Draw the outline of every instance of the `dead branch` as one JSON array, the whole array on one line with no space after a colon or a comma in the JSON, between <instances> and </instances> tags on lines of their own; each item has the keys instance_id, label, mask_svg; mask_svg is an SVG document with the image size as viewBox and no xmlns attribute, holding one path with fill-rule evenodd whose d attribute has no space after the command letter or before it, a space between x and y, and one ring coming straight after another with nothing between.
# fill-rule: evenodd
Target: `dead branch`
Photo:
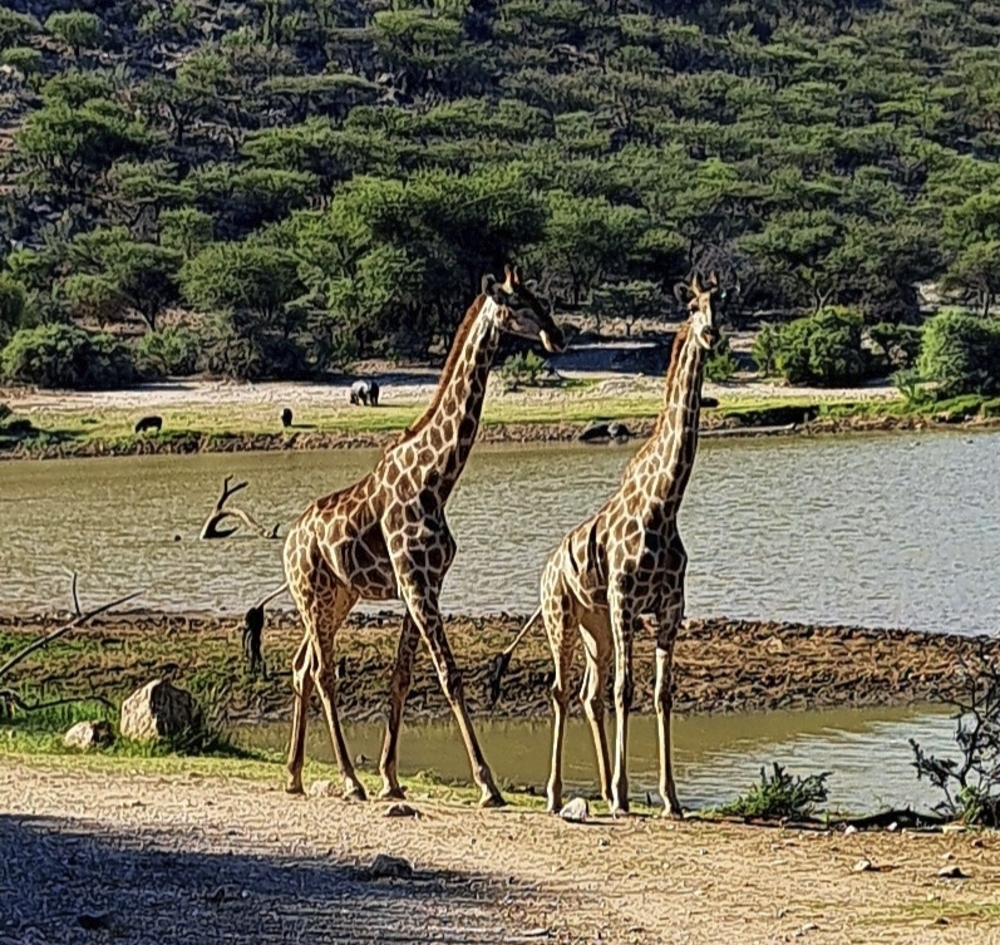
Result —
<instances>
[{"instance_id":1,"label":"dead branch","mask_svg":"<svg viewBox=\"0 0 1000 945\"><path fill-rule=\"evenodd\" d=\"M81 614L73 620L23 648L0 667L0 680L4 677L7 673L34 652L44 647L99 615L139 596L140 592L133 592ZM74 587L76 577L74 573Z\"/></svg>"},{"instance_id":2,"label":"dead branch","mask_svg":"<svg viewBox=\"0 0 1000 945\"><path fill-rule=\"evenodd\" d=\"M277 539L279 526L276 524L269 532L241 508L224 509L225 504L233 494L247 487L248 482L243 481L230 488L231 476L226 476L219 497L204 523L199 538L203 540L228 538L239 528L218 528L219 524L228 517L233 517L239 520L248 528L254 531L261 537L267 539Z\"/></svg>"},{"instance_id":3,"label":"dead branch","mask_svg":"<svg viewBox=\"0 0 1000 945\"><path fill-rule=\"evenodd\" d=\"M12 706L22 711L30 712L59 706L84 702L98 702L114 711L116 707L113 702L101 695L93 694L86 696L62 698L45 702L28 703L15 692L4 688L0 693L0 718L11 714L8 707Z\"/></svg>"}]
</instances>

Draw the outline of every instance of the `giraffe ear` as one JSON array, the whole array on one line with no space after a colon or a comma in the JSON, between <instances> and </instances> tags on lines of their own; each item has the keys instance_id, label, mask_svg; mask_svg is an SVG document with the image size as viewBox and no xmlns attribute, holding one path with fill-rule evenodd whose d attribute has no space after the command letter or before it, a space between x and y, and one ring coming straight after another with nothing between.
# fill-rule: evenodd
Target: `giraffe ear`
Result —
<instances>
[{"instance_id":1,"label":"giraffe ear","mask_svg":"<svg viewBox=\"0 0 1000 945\"><path fill-rule=\"evenodd\" d=\"M674 285L674 293L675 297L681 305L686 305L691 297L691 288L687 283L679 282Z\"/></svg>"},{"instance_id":2,"label":"giraffe ear","mask_svg":"<svg viewBox=\"0 0 1000 945\"><path fill-rule=\"evenodd\" d=\"M712 271L709 276L707 284L707 287L712 288L718 288L719 284L718 276L716 272Z\"/></svg>"},{"instance_id":3,"label":"giraffe ear","mask_svg":"<svg viewBox=\"0 0 1000 945\"><path fill-rule=\"evenodd\" d=\"M490 294L496 282L495 277L491 274L487 273L482 276L481 283L481 294Z\"/></svg>"},{"instance_id":4,"label":"giraffe ear","mask_svg":"<svg viewBox=\"0 0 1000 945\"><path fill-rule=\"evenodd\" d=\"M512 294L518 283L516 272L509 265L505 265L505 281L503 285L503 290L508 294Z\"/></svg>"},{"instance_id":5,"label":"giraffe ear","mask_svg":"<svg viewBox=\"0 0 1000 945\"><path fill-rule=\"evenodd\" d=\"M691 288L694 294L702 294L704 290L701 285L699 274L695 272L692 279Z\"/></svg>"}]
</instances>

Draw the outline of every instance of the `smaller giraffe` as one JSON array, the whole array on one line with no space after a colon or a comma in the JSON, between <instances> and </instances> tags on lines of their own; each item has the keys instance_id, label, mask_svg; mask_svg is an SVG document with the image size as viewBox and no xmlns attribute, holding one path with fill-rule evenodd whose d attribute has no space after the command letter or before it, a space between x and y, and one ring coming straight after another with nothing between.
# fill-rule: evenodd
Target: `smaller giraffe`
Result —
<instances>
[{"instance_id":1,"label":"smaller giraffe","mask_svg":"<svg viewBox=\"0 0 1000 945\"><path fill-rule=\"evenodd\" d=\"M500 677L514 648L540 614L543 618L555 664L553 688L554 726L551 773L547 788L548 810L559 811L562 797L562 750L569 699L568 680L578 632L584 643L586 666L581 697L595 743L602 794L615 814L628 811L628 787L626 769L627 726L633 691L632 660L633 637L642 615L652 614L656 624L656 703L660 757L659 789L667 815L682 816L673 778L670 746L671 670L674 641L684 615L684 590L687 556L677 527L677 515L695 459L704 362L719 338L713 306L719 283L714 273L703 288L696 274L689 288L689 317L675 337L666 379L665 403L651 436L626 467L619 488L596 514L569 532L547 560L541 580L541 604L515 640L495 662L492 698L498 697ZM615 671L616 749L613 777L604 725L606 681L613 661Z\"/></svg>"}]
</instances>

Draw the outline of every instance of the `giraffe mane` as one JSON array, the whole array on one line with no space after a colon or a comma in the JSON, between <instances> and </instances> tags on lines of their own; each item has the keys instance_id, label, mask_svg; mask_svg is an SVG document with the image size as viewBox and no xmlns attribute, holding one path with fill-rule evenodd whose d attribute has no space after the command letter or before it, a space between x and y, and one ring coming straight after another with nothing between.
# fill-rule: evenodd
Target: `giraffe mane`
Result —
<instances>
[{"instance_id":1,"label":"giraffe mane","mask_svg":"<svg viewBox=\"0 0 1000 945\"><path fill-rule=\"evenodd\" d=\"M441 373L438 385L430 403L424 412L404 434L403 440L425 429L430 423L450 386L459 358L480 311L487 298L486 294L481 294L471 304L457 330L450 350Z\"/></svg>"},{"instance_id":2,"label":"giraffe mane","mask_svg":"<svg viewBox=\"0 0 1000 945\"><path fill-rule=\"evenodd\" d=\"M665 403L669 402L669 395L675 383L681 351L690 334L690 323L686 320L679 328L673 340L665 384ZM652 432L646 442L633 456L622 475L622 481L630 475L634 468L650 450L654 449L657 438L662 431L667 411L663 408L658 415Z\"/></svg>"}]
</instances>

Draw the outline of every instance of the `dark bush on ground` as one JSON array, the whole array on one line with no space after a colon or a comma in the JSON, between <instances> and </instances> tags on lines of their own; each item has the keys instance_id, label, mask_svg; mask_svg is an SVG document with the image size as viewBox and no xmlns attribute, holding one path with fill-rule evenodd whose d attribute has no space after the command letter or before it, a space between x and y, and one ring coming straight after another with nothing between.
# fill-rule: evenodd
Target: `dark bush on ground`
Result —
<instances>
[{"instance_id":1,"label":"dark bush on ground","mask_svg":"<svg viewBox=\"0 0 1000 945\"><path fill-rule=\"evenodd\" d=\"M833 386L856 383L872 375L875 365L869 352L862 347L863 323L859 315L841 307L827 307L812 316L796 319L780 329L775 344L774 364L778 372L791 384L812 384L820 386Z\"/></svg>"},{"instance_id":2,"label":"dark bush on ground","mask_svg":"<svg viewBox=\"0 0 1000 945\"><path fill-rule=\"evenodd\" d=\"M800 818L811 816L816 806L825 802L828 796L826 781L831 772L825 772L803 778L792 775L778 764L773 764L773 775L767 776L764 767L760 768L760 783L752 786L745 794L718 808L717 812L724 815L765 819Z\"/></svg>"},{"instance_id":3,"label":"dark bush on ground","mask_svg":"<svg viewBox=\"0 0 1000 945\"><path fill-rule=\"evenodd\" d=\"M135 360L137 369L145 375L164 376L187 376L197 372L199 365L199 357L204 341L202 335L187 326L181 325L148 332L138 343L135 350Z\"/></svg>"},{"instance_id":4,"label":"dark bush on ground","mask_svg":"<svg viewBox=\"0 0 1000 945\"><path fill-rule=\"evenodd\" d=\"M979 316L957 311L945 311L929 320L925 326L917 367L922 380L936 385L939 396L950 397L966 394L1000 394L1000 324Z\"/></svg>"},{"instance_id":5,"label":"dark bush on ground","mask_svg":"<svg viewBox=\"0 0 1000 945\"><path fill-rule=\"evenodd\" d=\"M230 315L222 314L207 320L204 336L204 347L199 367L212 375L248 381L257 381L269 379L299 379L308 377L315 372L307 348L299 339L255 321L252 316L238 314Z\"/></svg>"},{"instance_id":6,"label":"dark bush on ground","mask_svg":"<svg viewBox=\"0 0 1000 945\"><path fill-rule=\"evenodd\" d=\"M903 370L914 366L919 355L922 337L922 330L919 326L882 322L868 328L868 335L877 356L881 358L886 371Z\"/></svg>"},{"instance_id":7,"label":"dark bush on ground","mask_svg":"<svg viewBox=\"0 0 1000 945\"><path fill-rule=\"evenodd\" d=\"M70 325L54 324L31 329L18 330L0 354L0 374L6 382L50 388L91 389L113 389L134 383L136 375L128 350L108 335L92 333Z\"/></svg>"}]
</instances>

